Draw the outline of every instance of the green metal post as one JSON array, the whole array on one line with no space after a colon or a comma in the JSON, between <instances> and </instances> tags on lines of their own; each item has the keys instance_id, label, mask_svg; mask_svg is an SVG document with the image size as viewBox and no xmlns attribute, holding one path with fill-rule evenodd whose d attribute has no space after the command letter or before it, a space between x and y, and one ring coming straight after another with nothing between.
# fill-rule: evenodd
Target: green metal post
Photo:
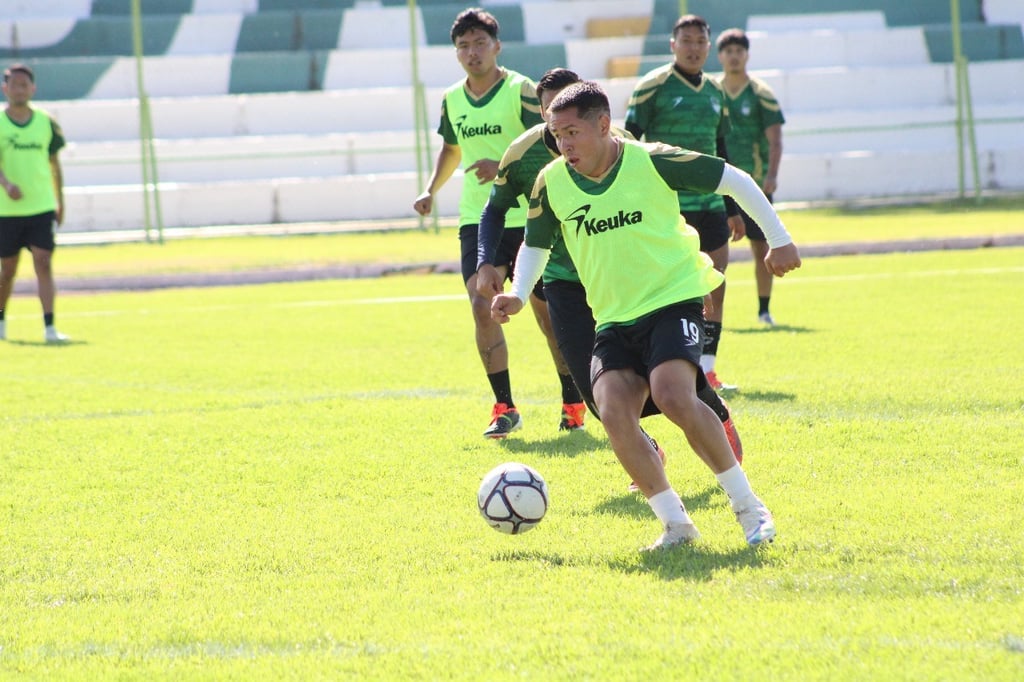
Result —
<instances>
[{"instance_id":1,"label":"green metal post","mask_svg":"<svg viewBox=\"0 0 1024 682\"><path fill-rule=\"evenodd\" d=\"M958 160L958 186L960 199L965 197L964 129L966 125L973 174L975 199L980 202L981 196L979 163L969 82L969 73L968 62L963 52L959 0L951 0L951 27L957 107L956 125Z\"/></svg>"},{"instance_id":2,"label":"green metal post","mask_svg":"<svg viewBox=\"0 0 1024 682\"><path fill-rule=\"evenodd\" d=\"M416 0L408 0L409 16L413 106L414 116L416 165L417 177L417 188L425 187L426 179L430 165L430 138L428 126L425 96L425 89L419 75L418 52L418 16ZM436 209L432 214L433 225L435 232L440 232ZM419 216L419 225L421 229L425 229L425 216Z\"/></svg>"},{"instance_id":3,"label":"green metal post","mask_svg":"<svg viewBox=\"0 0 1024 682\"><path fill-rule=\"evenodd\" d=\"M144 215L144 224L146 240L151 241L150 233L155 218L158 240L163 243L163 229L162 214L159 197L157 170L150 107L144 84L144 52L140 0L131 0L133 47L136 63L136 74L140 119L139 123L142 164ZM151 191L152 193L152 210L151 207Z\"/></svg>"}]
</instances>

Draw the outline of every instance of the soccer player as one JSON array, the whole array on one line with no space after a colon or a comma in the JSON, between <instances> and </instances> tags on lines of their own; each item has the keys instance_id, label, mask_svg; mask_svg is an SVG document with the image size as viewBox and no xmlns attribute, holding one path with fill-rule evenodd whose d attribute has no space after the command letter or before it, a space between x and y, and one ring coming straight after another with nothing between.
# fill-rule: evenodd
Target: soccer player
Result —
<instances>
[{"instance_id":1,"label":"soccer player","mask_svg":"<svg viewBox=\"0 0 1024 682\"><path fill-rule=\"evenodd\" d=\"M559 156L557 146L545 124L541 123L516 138L502 157L497 176L480 220L478 246L478 286L482 289L481 293L489 297L502 292L503 278L492 264L504 228L505 216L524 197L528 197L541 168ZM590 378L591 362L595 333L595 321L576 269L561 239L556 237L549 260L541 281L558 347L584 400L596 417ZM742 461L742 444L726 404L699 374L697 395L719 416L737 460ZM551 102L562 89L581 80L575 72L564 68L554 68L545 73L539 81L536 89L543 117ZM651 400L647 402L642 417L660 413ZM628 132L612 129L616 135L629 137ZM665 455L651 438L654 449ZM636 490L634 481L629 489Z\"/></svg>"},{"instance_id":2,"label":"soccer player","mask_svg":"<svg viewBox=\"0 0 1024 682\"><path fill-rule=\"evenodd\" d=\"M730 129L726 136L729 162L747 172L760 184L769 201L773 200L782 153L782 125L786 122L774 93L768 84L747 74L750 40L742 29L734 28L722 32L715 43L724 73L721 83L729 113ZM768 249L763 231L748 214L741 212L753 257L759 305L757 320L770 327L775 325L770 309L773 278L765 266L764 259Z\"/></svg>"},{"instance_id":3,"label":"soccer player","mask_svg":"<svg viewBox=\"0 0 1024 682\"><path fill-rule=\"evenodd\" d=\"M639 417L649 394L671 422L680 427L698 456L713 470L750 545L773 541L776 531L771 513L754 492L715 415L695 394L703 333L703 299L725 279L699 247L699 235L679 216L677 190L686 189L704 193L730 193L764 228L771 248L765 259L769 270L779 277L801 265L798 251L772 207L750 176L716 157L661 144L644 144L612 135L609 99L597 83L584 81L565 88L550 105L547 124L562 156L542 169L531 194L530 213L511 292L493 297L492 316L501 323L522 310L529 291L543 272L557 234L563 240L584 285L598 325L591 370L594 399L611 444L621 464L639 486L665 530L648 550L697 540L698 531L639 428Z\"/></svg>"},{"instance_id":4,"label":"soccer player","mask_svg":"<svg viewBox=\"0 0 1024 682\"><path fill-rule=\"evenodd\" d=\"M642 76L629 99L624 126L638 140L642 138L649 142L662 142L703 153L727 158L725 144L729 121L724 95L719 83L702 72L710 50L710 29L704 18L689 13L679 18L674 26L670 44L675 60ZM679 207L686 220L699 233L701 250L709 254L717 269L724 273L728 264L730 239L742 238L743 224L737 209L718 195L686 190L679 193ZM701 359L701 366L714 389L735 389L720 381L714 369L721 335L726 290L724 282L712 295L706 322L706 344Z\"/></svg>"},{"instance_id":5,"label":"soccer player","mask_svg":"<svg viewBox=\"0 0 1024 682\"><path fill-rule=\"evenodd\" d=\"M65 143L60 126L47 112L30 104L36 90L33 70L26 65L17 63L4 71L2 88L7 100L5 115L0 118L0 195L0 339L6 339L5 311L12 291L22 248L28 249L32 255L44 322L44 340L48 343L60 343L69 339L54 327L54 310L56 286L52 270L52 256L55 249L54 231L63 221L64 210L62 170L57 154Z\"/></svg>"},{"instance_id":6,"label":"soccer player","mask_svg":"<svg viewBox=\"0 0 1024 682\"><path fill-rule=\"evenodd\" d=\"M434 195L452 175L462 161L466 163L459 208L462 275L471 303L475 326L476 344L495 398L490 424L483 434L489 438L503 438L522 427L522 419L514 403L508 365L508 352L503 331L490 317L490 297L480 293L477 284L477 226L502 154L515 137L541 121L534 83L527 77L498 65L497 60L501 50L498 21L489 13L476 7L460 12L450 30L459 63L466 73L466 78L448 88L444 95L439 132L444 140L426 189L414 202L414 209L423 216L432 212ZM583 424L582 400L554 340L545 303L535 295L530 301L554 358L562 388L563 407L560 428L580 428ZM509 222L512 227L503 236L493 264L504 276L510 276L516 254L522 241L526 215L525 204L510 213Z\"/></svg>"}]
</instances>

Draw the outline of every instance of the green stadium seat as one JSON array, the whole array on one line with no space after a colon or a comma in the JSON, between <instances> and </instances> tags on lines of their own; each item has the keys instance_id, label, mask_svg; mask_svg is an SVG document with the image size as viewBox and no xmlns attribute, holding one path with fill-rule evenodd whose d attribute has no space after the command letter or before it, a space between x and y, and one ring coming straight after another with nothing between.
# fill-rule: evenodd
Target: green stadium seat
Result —
<instances>
[{"instance_id":1,"label":"green stadium seat","mask_svg":"<svg viewBox=\"0 0 1024 682\"><path fill-rule=\"evenodd\" d=\"M423 18L428 45L451 45L450 30L456 16L467 8L467 5L447 3L442 3L419 6ZM517 4L492 6L485 8L499 21L500 31L499 36L503 43L521 41L525 41L525 32L523 14L521 6Z\"/></svg>"},{"instance_id":2,"label":"green stadium seat","mask_svg":"<svg viewBox=\"0 0 1024 682\"><path fill-rule=\"evenodd\" d=\"M305 10L300 13L301 31L300 48L307 50L332 50L337 48L344 14L344 10Z\"/></svg>"},{"instance_id":3,"label":"green stadium seat","mask_svg":"<svg viewBox=\"0 0 1024 682\"><path fill-rule=\"evenodd\" d=\"M130 17L101 16L77 20L71 31L61 40L51 45L29 48L0 48L0 59L25 59L33 57L71 57L124 56L133 54L133 40L132 21ZM146 55L165 54L180 24L180 16L154 16L143 18L143 48Z\"/></svg>"},{"instance_id":4,"label":"green stadium seat","mask_svg":"<svg viewBox=\"0 0 1024 682\"><path fill-rule=\"evenodd\" d=\"M99 79L111 68L115 61L116 57L89 57L85 58L62 58L26 59L25 62L35 71L37 86L36 100L71 100L85 98Z\"/></svg>"},{"instance_id":5,"label":"green stadium seat","mask_svg":"<svg viewBox=\"0 0 1024 682\"><path fill-rule=\"evenodd\" d=\"M1021 25L989 25L980 23L964 24L961 31L963 55L971 62L1007 59L1024 59L1024 36ZM933 62L949 63L953 61L952 27L948 25L924 26L927 47Z\"/></svg>"},{"instance_id":6,"label":"green stadium seat","mask_svg":"<svg viewBox=\"0 0 1024 682\"><path fill-rule=\"evenodd\" d=\"M193 0L146 0L139 3L144 16L148 16L168 14L185 14L193 12ZM132 12L131 7L131 0L92 0L92 16L111 15L130 16Z\"/></svg>"},{"instance_id":7,"label":"green stadium seat","mask_svg":"<svg viewBox=\"0 0 1024 682\"><path fill-rule=\"evenodd\" d=\"M269 52L236 54L232 60L229 93L234 94L321 90L327 58L326 51L301 51Z\"/></svg>"},{"instance_id":8,"label":"green stadium seat","mask_svg":"<svg viewBox=\"0 0 1024 682\"><path fill-rule=\"evenodd\" d=\"M262 12L316 10L341 10L353 7L356 3L356 0L259 0L258 11Z\"/></svg>"},{"instance_id":9,"label":"green stadium seat","mask_svg":"<svg viewBox=\"0 0 1024 682\"><path fill-rule=\"evenodd\" d=\"M567 67L567 55L563 44L531 45L521 42L503 42L503 47L499 60L499 64L523 74L536 81L548 70L555 67Z\"/></svg>"}]
</instances>

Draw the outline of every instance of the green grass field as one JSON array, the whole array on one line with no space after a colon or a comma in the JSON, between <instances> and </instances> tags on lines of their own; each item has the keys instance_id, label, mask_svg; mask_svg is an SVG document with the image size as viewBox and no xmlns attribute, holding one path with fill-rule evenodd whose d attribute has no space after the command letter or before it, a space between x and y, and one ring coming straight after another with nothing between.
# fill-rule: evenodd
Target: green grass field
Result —
<instances>
[{"instance_id":1,"label":"green grass field","mask_svg":"<svg viewBox=\"0 0 1024 682\"><path fill-rule=\"evenodd\" d=\"M43 346L37 301L20 295L8 309L8 341L0 346L4 370L0 496L0 677L7 679L456 679L1019 680L1024 678L1024 459L1023 248L995 249L812 259L778 284L772 307L781 327L767 332L754 323L756 304L750 264L732 268L719 374L742 387L729 400L746 449L745 469L778 520L779 538L770 548L749 549L715 481L663 417L644 421L669 453L667 472L704 535L696 545L648 557L637 552L661 532L651 511L628 483L596 421L585 432L559 433L557 380L536 326L524 317L508 326L513 383L526 428L504 443L481 439L491 401L472 343L472 328L459 277L448 275L62 296L57 317L73 344ZM490 530L475 510L475 490L485 471L511 459L541 470L551 489L551 510L538 529L514 538ZM211 253L207 241L181 243L62 250L57 271L74 275L129 270L114 254L135 253L129 265L144 271L196 266ZM215 267L251 266L271 257L240 239ZM305 249L308 260L349 257L352 253ZM278 265L295 243L280 238Z\"/></svg>"},{"instance_id":2,"label":"green grass field","mask_svg":"<svg viewBox=\"0 0 1024 682\"><path fill-rule=\"evenodd\" d=\"M455 262L459 253L457 229L447 225L438 232L431 230L300 236L169 240L162 244L142 243L60 248L54 268L61 277L124 276L140 272L163 273L252 270L291 267L315 267L338 263L367 264ZM980 206L971 201L878 208L791 210L780 213L797 242L804 245L919 239L924 241L954 237L985 237L1001 235L1024 235L1024 196L985 200ZM746 244L738 244L737 249L748 252Z\"/></svg>"}]
</instances>

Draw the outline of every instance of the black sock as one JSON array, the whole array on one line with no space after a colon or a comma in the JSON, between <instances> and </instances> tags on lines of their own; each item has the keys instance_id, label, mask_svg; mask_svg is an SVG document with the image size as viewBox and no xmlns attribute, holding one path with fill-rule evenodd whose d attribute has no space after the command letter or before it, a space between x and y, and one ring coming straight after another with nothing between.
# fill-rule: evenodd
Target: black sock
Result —
<instances>
[{"instance_id":1,"label":"black sock","mask_svg":"<svg viewBox=\"0 0 1024 682\"><path fill-rule=\"evenodd\" d=\"M5 319L4 314L5 316L5 311L4 309L0 309L0 321L2 321Z\"/></svg>"},{"instance_id":2,"label":"black sock","mask_svg":"<svg viewBox=\"0 0 1024 682\"><path fill-rule=\"evenodd\" d=\"M496 403L505 403L509 408L514 407L511 391L509 370L505 370L496 373L487 375L494 394Z\"/></svg>"},{"instance_id":3,"label":"black sock","mask_svg":"<svg viewBox=\"0 0 1024 682\"><path fill-rule=\"evenodd\" d=\"M717 355L718 347L722 329L722 324L718 322L706 320L704 324L706 338L704 344L703 353L707 355Z\"/></svg>"},{"instance_id":4,"label":"black sock","mask_svg":"<svg viewBox=\"0 0 1024 682\"><path fill-rule=\"evenodd\" d=\"M712 409L716 415L723 423L729 419L729 412L725 405L716 391L705 382L703 388L697 391L698 398Z\"/></svg>"},{"instance_id":5,"label":"black sock","mask_svg":"<svg viewBox=\"0 0 1024 682\"><path fill-rule=\"evenodd\" d=\"M44 313L44 326L52 326L54 322L54 313Z\"/></svg>"},{"instance_id":6,"label":"black sock","mask_svg":"<svg viewBox=\"0 0 1024 682\"><path fill-rule=\"evenodd\" d=\"M559 378L561 383L562 401L566 404L573 404L583 402L581 395L570 374L559 374Z\"/></svg>"},{"instance_id":7,"label":"black sock","mask_svg":"<svg viewBox=\"0 0 1024 682\"><path fill-rule=\"evenodd\" d=\"M769 312L769 308L770 296L758 296L759 304L759 315L764 314Z\"/></svg>"}]
</instances>

